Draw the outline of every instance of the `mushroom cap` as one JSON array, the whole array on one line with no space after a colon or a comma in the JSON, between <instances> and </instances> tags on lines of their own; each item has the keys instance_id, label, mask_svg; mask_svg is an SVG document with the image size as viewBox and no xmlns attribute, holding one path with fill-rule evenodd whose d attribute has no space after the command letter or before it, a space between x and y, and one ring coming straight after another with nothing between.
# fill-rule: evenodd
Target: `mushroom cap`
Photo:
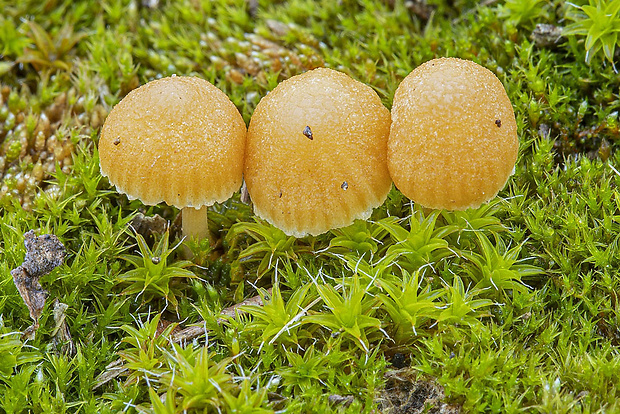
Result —
<instances>
[{"instance_id":1,"label":"mushroom cap","mask_svg":"<svg viewBox=\"0 0 620 414\"><path fill-rule=\"evenodd\" d=\"M207 81L199 78L173 76L152 81L132 91L112 109L103 126L99 143L99 151L101 172L121 192L132 198L138 198L145 204L154 205L163 201L178 208L199 207L228 199L241 186L246 130L246 126L237 108L223 92Z\"/></svg>"},{"instance_id":2,"label":"mushroom cap","mask_svg":"<svg viewBox=\"0 0 620 414\"><path fill-rule=\"evenodd\" d=\"M424 63L409 74L398 87L394 97L392 111L392 124L388 145L388 164L392 179L397 187L404 195L425 207L438 209L463 210L471 207L475 208L496 196L513 173L518 151L517 127L511 103L501 82L491 71L473 62L454 58L440 58Z\"/></svg>"},{"instance_id":3,"label":"mushroom cap","mask_svg":"<svg viewBox=\"0 0 620 414\"><path fill-rule=\"evenodd\" d=\"M317 235L334 228L350 225L356 219L367 219L374 208L382 204L391 187L386 158L390 119L389 111L383 106L378 95L370 87L352 79L348 75L331 69L319 68L291 78L281 83L260 101L251 119L247 139L244 175L256 214L290 235L300 237L308 234Z\"/></svg>"}]
</instances>

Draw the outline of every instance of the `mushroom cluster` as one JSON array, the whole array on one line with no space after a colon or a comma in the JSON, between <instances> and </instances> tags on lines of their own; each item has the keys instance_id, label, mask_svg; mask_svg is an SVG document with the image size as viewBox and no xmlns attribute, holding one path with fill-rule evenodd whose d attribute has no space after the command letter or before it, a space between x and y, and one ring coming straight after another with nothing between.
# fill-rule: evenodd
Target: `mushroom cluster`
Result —
<instances>
[{"instance_id":1,"label":"mushroom cluster","mask_svg":"<svg viewBox=\"0 0 620 414\"><path fill-rule=\"evenodd\" d=\"M494 197L504 185L514 169L518 148L515 118L511 104L501 83L492 72L473 62L452 58L441 58L423 64L406 77L396 91L391 115L371 88L338 71L320 68L293 77L283 82L260 101L251 119L248 131L235 106L224 93L205 80L188 77L172 77L153 81L129 93L110 113L102 130L99 146L102 173L122 192L147 204L167 203L183 209L183 233L195 237L209 237L205 206L226 200L240 187L243 175L257 215L291 235L321 234L333 228L347 226L355 220L368 218L372 210L384 202L393 181L403 194L425 207L455 210L477 207Z\"/></svg>"}]
</instances>

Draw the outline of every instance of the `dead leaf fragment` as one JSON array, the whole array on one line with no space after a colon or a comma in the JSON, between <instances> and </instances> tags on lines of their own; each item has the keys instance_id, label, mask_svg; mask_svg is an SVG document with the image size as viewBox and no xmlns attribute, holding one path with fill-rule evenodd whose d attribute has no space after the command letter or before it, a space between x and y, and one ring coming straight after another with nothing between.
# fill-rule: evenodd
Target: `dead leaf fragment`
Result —
<instances>
[{"instance_id":1,"label":"dead leaf fragment","mask_svg":"<svg viewBox=\"0 0 620 414\"><path fill-rule=\"evenodd\" d=\"M107 365L104 371L96 378L96 382L94 386L93 385L93 390L97 389L111 380L119 376L129 370L125 367L122 360L118 359L119 360L114 361Z\"/></svg>"},{"instance_id":2,"label":"dead leaf fragment","mask_svg":"<svg viewBox=\"0 0 620 414\"><path fill-rule=\"evenodd\" d=\"M251 305L262 306L264 305L262 299L260 295L256 295L245 300L241 302L226 308L222 309L220 313L222 316L234 318L238 312L242 314L246 312L241 311L240 307ZM272 292L272 288L266 289L266 296L270 297ZM222 318L218 318L218 322L223 322L226 320Z\"/></svg>"},{"instance_id":3,"label":"dead leaf fragment","mask_svg":"<svg viewBox=\"0 0 620 414\"><path fill-rule=\"evenodd\" d=\"M36 325L44 306L47 295L47 292L43 289L38 280L38 278L31 277L25 269L21 266L11 271L13 278L15 284L26 305L29 309L30 317L34 320Z\"/></svg>"},{"instance_id":4,"label":"dead leaf fragment","mask_svg":"<svg viewBox=\"0 0 620 414\"><path fill-rule=\"evenodd\" d=\"M541 48L555 48L566 40L562 35L562 27L555 26L551 24L547 24L539 23L532 32L530 37L534 41L535 45Z\"/></svg>"},{"instance_id":5,"label":"dead leaf fragment","mask_svg":"<svg viewBox=\"0 0 620 414\"><path fill-rule=\"evenodd\" d=\"M66 355L74 355L76 351L75 345L71 337L68 325L66 321L66 311L69 306L57 300L54 300L53 315L55 323L55 328L52 332L53 340L55 345L61 345L61 352Z\"/></svg>"},{"instance_id":6,"label":"dead leaf fragment","mask_svg":"<svg viewBox=\"0 0 620 414\"><path fill-rule=\"evenodd\" d=\"M240 201L245 204L249 204L251 203L251 199L249 194L245 180L243 180L242 185L240 192Z\"/></svg>"},{"instance_id":7,"label":"dead leaf fragment","mask_svg":"<svg viewBox=\"0 0 620 414\"><path fill-rule=\"evenodd\" d=\"M258 14L259 5L259 1L257 0L247 0L248 13L250 17L255 18Z\"/></svg>"},{"instance_id":8,"label":"dead leaf fragment","mask_svg":"<svg viewBox=\"0 0 620 414\"><path fill-rule=\"evenodd\" d=\"M131 225L135 231L143 236L148 245L152 247L156 236L159 236L165 233L169 225L168 221L156 214L152 217L139 213L132 219Z\"/></svg>"},{"instance_id":9,"label":"dead leaf fragment","mask_svg":"<svg viewBox=\"0 0 620 414\"><path fill-rule=\"evenodd\" d=\"M42 287L39 282L40 277L47 274L62 264L66 253L64 246L56 236L48 234L37 237L32 229L24 235L24 243L27 250L23 264L10 272L12 276L16 287L29 310L30 316L35 323L25 331L24 335L31 337L38 327L38 320L45 304L47 293Z\"/></svg>"}]
</instances>

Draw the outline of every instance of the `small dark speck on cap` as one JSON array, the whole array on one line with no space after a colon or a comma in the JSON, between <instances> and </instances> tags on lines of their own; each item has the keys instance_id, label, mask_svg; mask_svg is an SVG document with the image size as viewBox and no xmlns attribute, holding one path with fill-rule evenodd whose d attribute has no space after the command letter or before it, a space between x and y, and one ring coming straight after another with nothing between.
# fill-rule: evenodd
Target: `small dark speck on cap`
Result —
<instances>
[{"instance_id":1,"label":"small dark speck on cap","mask_svg":"<svg viewBox=\"0 0 620 414\"><path fill-rule=\"evenodd\" d=\"M279 196L280 199L282 196L282 191L280 191Z\"/></svg>"},{"instance_id":2,"label":"small dark speck on cap","mask_svg":"<svg viewBox=\"0 0 620 414\"><path fill-rule=\"evenodd\" d=\"M499 119L498 118L495 122L495 123L497 127L501 127L501 120Z\"/></svg>"},{"instance_id":3,"label":"small dark speck on cap","mask_svg":"<svg viewBox=\"0 0 620 414\"><path fill-rule=\"evenodd\" d=\"M310 127L308 126L306 126L303 131L303 134L308 138L311 140L313 140L313 135Z\"/></svg>"},{"instance_id":4,"label":"small dark speck on cap","mask_svg":"<svg viewBox=\"0 0 620 414\"><path fill-rule=\"evenodd\" d=\"M341 187L343 190L347 190L348 188L348 183L345 181L344 181L341 186Z\"/></svg>"},{"instance_id":5,"label":"small dark speck on cap","mask_svg":"<svg viewBox=\"0 0 620 414\"><path fill-rule=\"evenodd\" d=\"M119 145L121 141L120 140L119 138L116 138L113 142L114 145Z\"/></svg>"}]
</instances>

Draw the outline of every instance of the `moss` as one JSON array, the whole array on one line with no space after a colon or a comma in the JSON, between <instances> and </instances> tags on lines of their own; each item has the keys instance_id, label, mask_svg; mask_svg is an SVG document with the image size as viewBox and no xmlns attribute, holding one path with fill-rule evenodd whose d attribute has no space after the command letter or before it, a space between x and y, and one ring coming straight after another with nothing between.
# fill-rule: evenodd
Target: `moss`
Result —
<instances>
[{"instance_id":1,"label":"moss","mask_svg":"<svg viewBox=\"0 0 620 414\"><path fill-rule=\"evenodd\" d=\"M443 387L443 401L427 400L428 405L459 407L466 412L616 412L620 331L617 271L620 255L620 159L618 148L619 77L604 50L591 49L587 59L581 28L600 18L586 15L583 1L572 8L559 1L508 2L363 0L215 1L140 2L135 0L18 2L0 0L0 333L0 412L180 412L184 409L230 412L369 412L378 407L407 407L384 393L392 389L412 389L430 383ZM370 220L316 237L292 239L252 216L250 208L236 197L210 209L210 228L216 237L214 246L193 245L193 264L180 260L173 225L170 238L148 248L167 258L157 271L168 276L158 280L137 255L136 242L147 248L129 227L137 211L173 221L177 212L168 206L147 207L117 194L100 174L96 145L103 120L113 105L139 84L173 73L207 78L227 93L248 122L259 99L284 79L320 65L341 70L373 87L389 109L397 84L420 63L442 55L471 59L493 71L504 84L515 109L521 146L515 175L496 200L480 209L459 213L425 211L412 205L395 188ZM32 322L9 273L24 260L24 233L54 233L69 251L64 265L40 279L49 296L33 340L20 335ZM559 42L542 48L530 36L537 23L561 25L566 17L575 23ZM67 305L65 312L55 313L54 301ZM234 318L230 305L243 302Z\"/></svg>"}]
</instances>

